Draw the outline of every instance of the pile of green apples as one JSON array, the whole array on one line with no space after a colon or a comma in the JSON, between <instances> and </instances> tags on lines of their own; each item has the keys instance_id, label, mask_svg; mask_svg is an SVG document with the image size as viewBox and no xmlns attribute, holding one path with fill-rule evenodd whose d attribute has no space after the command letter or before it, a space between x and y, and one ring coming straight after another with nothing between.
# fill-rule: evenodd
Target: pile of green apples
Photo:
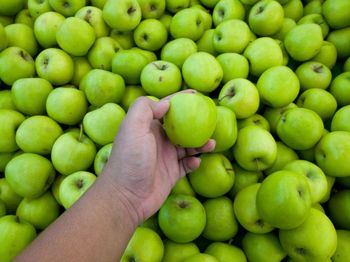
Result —
<instances>
[{"instance_id":1,"label":"pile of green apples","mask_svg":"<svg viewBox=\"0 0 350 262\"><path fill-rule=\"evenodd\" d=\"M201 155L201 167L177 182L168 198L157 213L137 228L120 261L165 262L297 261L350 262L350 0L5 0L0 1L0 262L9 262L35 239L37 235L74 204L95 181L109 157L114 139L129 107L141 95L156 101L184 89L195 89L197 93L180 93L171 98L170 109L164 119L164 128L172 143L186 147L200 147L211 138L216 140L215 152Z\"/></svg>"}]
</instances>

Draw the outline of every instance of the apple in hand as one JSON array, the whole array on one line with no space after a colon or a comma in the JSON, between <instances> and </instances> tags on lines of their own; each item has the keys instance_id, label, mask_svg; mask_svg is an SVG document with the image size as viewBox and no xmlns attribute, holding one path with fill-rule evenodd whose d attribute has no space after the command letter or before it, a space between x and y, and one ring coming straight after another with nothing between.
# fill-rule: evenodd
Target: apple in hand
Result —
<instances>
[{"instance_id":1,"label":"apple in hand","mask_svg":"<svg viewBox=\"0 0 350 262\"><path fill-rule=\"evenodd\" d=\"M335 252L337 245L337 234L332 222L325 214L318 210L311 208L309 215L303 223L296 228L280 230L279 235L280 242L283 248L287 253L289 257L296 261L329 261L332 256Z\"/></svg>"},{"instance_id":2,"label":"apple in hand","mask_svg":"<svg viewBox=\"0 0 350 262\"><path fill-rule=\"evenodd\" d=\"M51 156L51 160L56 170L60 173L64 175L68 175L77 171L86 170L90 167L94 160L96 153L96 147L94 143L87 136L82 133L82 130L80 130L80 134L78 131L70 131L60 136L55 142L52 149Z\"/></svg>"},{"instance_id":3,"label":"apple in hand","mask_svg":"<svg viewBox=\"0 0 350 262\"><path fill-rule=\"evenodd\" d=\"M166 133L172 143L183 147L192 148L200 147L206 144L209 139L213 134L215 130L217 118L216 106L212 99L199 93L179 93L170 98L170 107L164 118L164 123L163 125Z\"/></svg>"},{"instance_id":4,"label":"apple in hand","mask_svg":"<svg viewBox=\"0 0 350 262\"><path fill-rule=\"evenodd\" d=\"M8 262L13 261L14 258L26 247L38 236L35 229L32 225L16 216L12 215L8 215L0 218L0 256L2 262Z\"/></svg>"},{"instance_id":5,"label":"apple in hand","mask_svg":"<svg viewBox=\"0 0 350 262\"><path fill-rule=\"evenodd\" d=\"M19 205L16 211L16 215L21 219L28 222L38 229L43 230L49 225L56 219L58 218L59 214L59 206L57 202L53 196L50 191L49 191L39 197L34 199L24 198Z\"/></svg>"},{"instance_id":6,"label":"apple in hand","mask_svg":"<svg viewBox=\"0 0 350 262\"><path fill-rule=\"evenodd\" d=\"M100 148L96 155L94 162L94 170L96 175L99 176L108 160L112 151L113 143L109 143L111 144L106 144L106 145Z\"/></svg>"},{"instance_id":7,"label":"apple in hand","mask_svg":"<svg viewBox=\"0 0 350 262\"><path fill-rule=\"evenodd\" d=\"M116 29L122 31L130 31L136 28L136 26L140 23L142 14L140 6L137 0L107 0L103 8L103 17L105 21L111 28Z\"/></svg>"},{"instance_id":8,"label":"apple in hand","mask_svg":"<svg viewBox=\"0 0 350 262\"><path fill-rule=\"evenodd\" d=\"M245 14L246 12L244 7L242 3L242 1L236 0L220 0L215 6L212 13L213 21L216 28L221 22L227 21L225 20L235 19L244 20Z\"/></svg>"},{"instance_id":9,"label":"apple in hand","mask_svg":"<svg viewBox=\"0 0 350 262\"><path fill-rule=\"evenodd\" d=\"M151 51L155 51L160 49L167 41L168 35L168 33L165 27L159 20L153 19L144 19L146 20L141 21L134 31L134 40L137 46L143 49Z\"/></svg>"},{"instance_id":10,"label":"apple in hand","mask_svg":"<svg viewBox=\"0 0 350 262\"><path fill-rule=\"evenodd\" d=\"M121 258L120 262L139 261L144 261L161 262L163 257L164 251L164 246L161 239L157 233L152 230L148 228L138 227L135 231L128 244Z\"/></svg>"},{"instance_id":11,"label":"apple in hand","mask_svg":"<svg viewBox=\"0 0 350 262\"><path fill-rule=\"evenodd\" d=\"M20 113L14 110L4 109L0 109L0 123L3 123L0 127L0 152L3 153L9 153L14 152L18 149L18 145L16 144L15 137L16 130L25 119L25 117Z\"/></svg>"},{"instance_id":12,"label":"apple in hand","mask_svg":"<svg viewBox=\"0 0 350 262\"><path fill-rule=\"evenodd\" d=\"M180 262L184 259L193 255L200 253L199 249L196 244L192 243L193 242L187 243L177 243L172 241L168 239L167 239L163 242L164 246L164 251L163 260L161 261L174 262Z\"/></svg>"},{"instance_id":13,"label":"apple in hand","mask_svg":"<svg viewBox=\"0 0 350 262\"><path fill-rule=\"evenodd\" d=\"M223 53L216 57L217 61L220 63L221 67L223 70L223 76L222 83L225 84L229 81L236 78L247 78L249 73L249 64L247 59L242 55L235 53Z\"/></svg>"},{"instance_id":14,"label":"apple in hand","mask_svg":"<svg viewBox=\"0 0 350 262\"><path fill-rule=\"evenodd\" d=\"M86 0L49 0L49 3L52 9L61 14L67 17L73 16L77 11L86 5Z\"/></svg>"},{"instance_id":15,"label":"apple in hand","mask_svg":"<svg viewBox=\"0 0 350 262\"><path fill-rule=\"evenodd\" d=\"M4 83L8 85L12 85L15 81L22 78L33 77L35 73L35 68L33 59L28 52L21 48L17 47L8 47L0 53L0 78Z\"/></svg>"},{"instance_id":16,"label":"apple in hand","mask_svg":"<svg viewBox=\"0 0 350 262\"><path fill-rule=\"evenodd\" d=\"M196 43L192 40L188 38L177 38L166 43L163 47L160 54L161 58L161 60L164 60L172 63L179 67L181 69L186 59L191 55L197 52L197 47Z\"/></svg>"},{"instance_id":17,"label":"apple in hand","mask_svg":"<svg viewBox=\"0 0 350 262\"><path fill-rule=\"evenodd\" d=\"M0 178L0 201L1 201L5 204L6 212L9 214L13 214L15 213L18 206L22 199L23 198L13 191L8 182L5 178Z\"/></svg>"},{"instance_id":18,"label":"apple in hand","mask_svg":"<svg viewBox=\"0 0 350 262\"><path fill-rule=\"evenodd\" d=\"M229 261L241 262L245 262L248 260L247 259L243 251L239 248L233 245L227 243L217 242L213 242L205 249L205 253L210 255L218 259L218 261L222 262Z\"/></svg>"},{"instance_id":19,"label":"apple in hand","mask_svg":"<svg viewBox=\"0 0 350 262\"><path fill-rule=\"evenodd\" d=\"M192 241L201 235L204 229L206 222L206 215L205 210L203 206L199 200L192 196L186 195L170 195L160 209L158 215L158 219L159 225L162 231L163 231L167 238L178 243L187 243Z\"/></svg>"},{"instance_id":20,"label":"apple in hand","mask_svg":"<svg viewBox=\"0 0 350 262\"><path fill-rule=\"evenodd\" d=\"M77 11L75 15L75 17L79 18L84 20L90 24L94 30L96 38L104 37L109 35L110 30L103 19L103 15L102 10L96 7L92 6L85 6Z\"/></svg>"},{"instance_id":21,"label":"apple in hand","mask_svg":"<svg viewBox=\"0 0 350 262\"><path fill-rule=\"evenodd\" d=\"M230 162L223 154L217 153L213 153L209 154L203 154L200 156L201 164L199 168L188 175L189 180L195 192L201 195L209 198L213 198L221 196L225 194L230 190L234 183L234 172L232 166Z\"/></svg>"},{"instance_id":22,"label":"apple in hand","mask_svg":"<svg viewBox=\"0 0 350 262\"><path fill-rule=\"evenodd\" d=\"M251 171L255 171L264 170L272 166L276 158L277 150L276 142L273 137L269 132L262 128L257 126L252 125L243 128L238 131L238 135L237 140L233 148L233 152L235 159L240 166L247 170Z\"/></svg>"},{"instance_id":23,"label":"apple in hand","mask_svg":"<svg viewBox=\"0 0 350 262\"><path fill-rule=\"evenodd\" d=\"M84 117L83 122L83 126L84 130L89 137L96 143L102 146L113 142L116 135L118 131L120 125L125 116L125 112L122 107L117 104L113 103L107 103L101 107L87 113Z\"/></svg>"},{"instance_id":24,"label":"apple in hand","mask_svg":"<svg viewBox=\"0 0 350 262\"><path fill-rule=\"evenodd\" d=\"M55 176L55 172L54 168L49 160L42 156L36 154L30 153L22 153L11 160L7 165L5 171L5 177L10 186L13 190L15 192L22 197L31 198L39 197L41 195L49 188L54 180Z\"/></svg>"},{"instance_id":25,"label":"apple in hand","mask_svg":"<svg viewBox=\"0 0 350 262\"><path fill-rule=\"evenodd\" d=\"M63 132L63 131L59 124L49 117L40 115L30 117L24 120L18 128L16 132L16 142L20 149L27 153L34 153L44 155L50 154L53 145L56 140Z\"/></svg>"}]
</instances>

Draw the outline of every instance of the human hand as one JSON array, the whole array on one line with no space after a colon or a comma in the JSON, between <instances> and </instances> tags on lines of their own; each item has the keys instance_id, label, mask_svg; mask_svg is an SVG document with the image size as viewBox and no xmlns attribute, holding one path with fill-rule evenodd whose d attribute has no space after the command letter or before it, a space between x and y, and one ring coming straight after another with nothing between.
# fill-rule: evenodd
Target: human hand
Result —
<instances>
[{"instance_id":1,"label":"human hand","mask_svg":"<svg viewBox=\"0 0 350 262\"><path fill-rule=\"evenodd\" d=\"M215 145L215 140L209 140L207 144L200 148L194 149L195 148L186 149L173 145L168 139L163 129L160 119L165 115L169 108L169 98L164 99L159 102L155 102L145 97L142 97L137 99L133 106L129 109L128 113L120 127L118 134L115 140L110 158L105 167L101 177L107 180L112 187L120 201L127 206L130 214L138 225L155 213L160 208L178 179L182 177L186 174L198 168L200 164L200 160L196 155L203 152L208 152L214 149Z\"/></svg>"}]
</instances>

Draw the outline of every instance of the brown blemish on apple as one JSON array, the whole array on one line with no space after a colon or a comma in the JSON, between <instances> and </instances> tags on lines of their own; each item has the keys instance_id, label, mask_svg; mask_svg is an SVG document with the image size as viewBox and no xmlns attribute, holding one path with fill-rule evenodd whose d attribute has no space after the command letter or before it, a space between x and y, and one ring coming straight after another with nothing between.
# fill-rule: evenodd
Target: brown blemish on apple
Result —
<instances>
[{"instance_id":1,"label":"brown blemish on apple","mask_svg":"<svg viewBox=\"0 0 350 262\"><path fill-rule=\"evenodd\" d=\"M322 73L323 71L323 65L313 65L312 68L313 71L317 73Z\"/></svg>"}]
</instances>

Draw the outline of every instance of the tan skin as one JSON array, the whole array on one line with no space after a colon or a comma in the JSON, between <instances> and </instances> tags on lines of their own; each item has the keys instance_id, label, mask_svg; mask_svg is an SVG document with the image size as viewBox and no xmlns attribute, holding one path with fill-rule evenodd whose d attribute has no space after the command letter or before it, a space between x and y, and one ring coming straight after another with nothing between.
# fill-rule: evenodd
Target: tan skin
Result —
<instances>
[{"instance_id":1,"label":"tan skin","mask_svg":"<svg viewBox=\"0 0 350 262\"><path fill-rule=\"evenodd\" d=\"M176 181L189 172L198 168L200 164L200 160L196 155L200 153L212 151L215 146L215 141L211 140L201 148L193 149L186 149L175 146L168 140L164 132L160 121L169 108L169 97L157 103L143 97L137 100L128 112L120 128L114 143L111 156L103 171L94 184L73 207L64 212L58 219L36 238L14 261L18 262L22 261L29 262L48 261L52 262L87 261L119 261L129 240L137 226L155 213L166 199Z\"/></svg>"}]
</instances>

